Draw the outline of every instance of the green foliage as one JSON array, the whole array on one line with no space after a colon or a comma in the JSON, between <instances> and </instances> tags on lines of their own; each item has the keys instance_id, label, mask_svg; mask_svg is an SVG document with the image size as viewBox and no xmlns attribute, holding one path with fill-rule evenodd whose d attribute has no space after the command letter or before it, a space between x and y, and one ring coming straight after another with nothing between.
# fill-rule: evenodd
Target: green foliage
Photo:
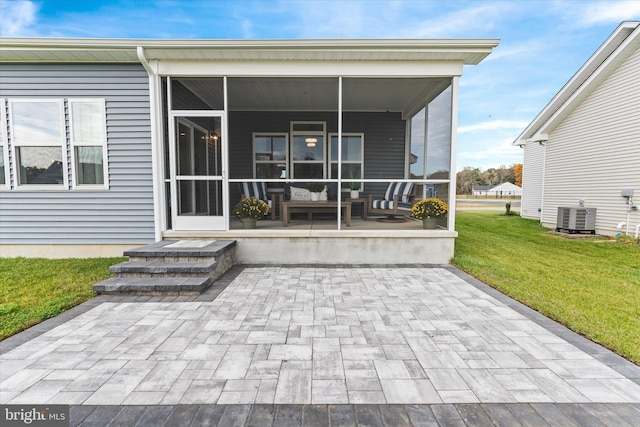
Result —
<instances>
[{"instance_id":1,"label":"green foliage","mask_svg":"<svg viewBox=\"0 0 640 427\"><path fill-rule=\"evenodd\" d=\"M3 339L44 320L53 317L94 296L92 285L109 277L109 266L123 261L125 258L56 259L14 258L0 258L0 339Z\"/></svg>"},{"instance_id":2,"label":"green foliage","mask_svg":"<svg viewBox=\"0 0 640 427\"><path fill-rule=\"evenodd\" d=\"M640 258L640 247L621 243L605 238L565 239L539 226L537 221L524 219L519 217L498 215L494 212L478 212L462 211L457 214L456 223L459 236L456 240L456 252L452 263L488 284L636 363L640 363Z\"/></svg>"},{"instance_id":3,"label":"green foliage","mask_svg":"<svg viewBox=\"0 0 640 427\"><path fill-rule=\"evenodd\" d=\"M511 203L507 202L505 205L506 215L512 215L511 208Z\"/></svg>"},{"instance_id":4,"label":"green foliage","mask_svg":"<svg viewBox=\"0 0 640 427\"><path fill-rule=\"evenodd\" d=\"M355 191L359 191L361 187L361 182L357 181L354 181L349 183L349 189ZM358 172L350 172L349 177L351 180L355 180L360 179L360 173Z\"/></svg>"},{"instance_id":5,"label":"green foliage","mask_svg":"<svg viewBox=\"0 0 640 427\"><path fill-rule=\"evenodd\" d=\"M308 184L307 182L307 187L310 192L314 192L319 193L323 191L325 187L325 184L321 182L309 182Z\"/></svg>"}]
</instances>

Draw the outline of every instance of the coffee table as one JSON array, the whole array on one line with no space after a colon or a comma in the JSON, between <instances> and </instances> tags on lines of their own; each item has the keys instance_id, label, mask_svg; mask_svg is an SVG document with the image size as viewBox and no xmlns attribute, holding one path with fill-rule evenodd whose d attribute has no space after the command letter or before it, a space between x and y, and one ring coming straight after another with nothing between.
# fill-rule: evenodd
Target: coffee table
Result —
<instances>
[{"instance_id":1,"label":"coffee table","mask_svg":"<svg viewBox=\"0 0 640 427\"><path fill-rule=\"evenodd\" d=\"M312 218L312 214L316 213L329 211L338 209L338 201L282 201L282 215L283 225L286 227L290 221L290 213L308 213L310 221ZM340 203L343 211L343 215L347 227L351 226L351 201L344 201Z\"/></svg>"}]
</instances>

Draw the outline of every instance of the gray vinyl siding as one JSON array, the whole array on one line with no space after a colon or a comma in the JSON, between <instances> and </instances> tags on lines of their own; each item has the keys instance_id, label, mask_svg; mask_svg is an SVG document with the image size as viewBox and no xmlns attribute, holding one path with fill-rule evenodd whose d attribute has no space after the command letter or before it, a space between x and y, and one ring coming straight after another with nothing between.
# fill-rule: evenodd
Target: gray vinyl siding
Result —
<instances>
[{"instance_id":1,"label":"gray vinyl siding","mask_svg":"<svg viewBox=\"0 0 640 427\"><path fill-rule=\"evenodd\" d=\"M550 135L550 140L547 146L543 222L548 225L555 226L558 206L576 206L580 200L584 200L586 207L597 207L596 232L603 234L613 234L620 231L615 228L617 224L626 220L626 203L620 192L624 188L635 189L635 200L637 205L640 197L640 49L636 49L634 53L618 66ZM640 211L631 212L630 222L632 231L640 221Z\"/></svg>"},{"instance_id":2,"label":"gray vinyl siding","mask_svg":"<svg viewBox=\"0 0 640 427\"><path fill-rule=\"evenodd\" d=\"M403 179L405 168L405 140L406 124L399 113L351 113L343 114L343 133L364 133L364 179ZM229 112L229 165L231 179L253 178L253 145L252 136L254 132L271 132L290 133L290 121L326 121L327 133L337 133L337 112L264 112ZM367 192L382 193L386 188L387 184L369 183L365 186ZM236 185L231 185L232 206L238 197Z\"/></svg>"},{"instance_id":3,"label":"gray vinyl siding","mask_svg":"<svg viewBox=\"0 0 640 427\"><path fill-rule=\"evenodd\" d=\"M0 71L0 97L8 99L19 98L51 98L56 99L83 98L105 98L106 112L109 189L91 190L71 189L71 169L68 165L69 190L30 190L26 189L0 190L0 242L4 244L123 244L152 242L154 238L151 139L148 76L140 64L2 64Z\"/></svg>"},{"instance_id":4,"label":"gray vinyl siding","mask_svg":"<svg viewBox=\"0 0 640 427\"><path fill-rule=\"evenodd\" d=\"M524 151L523 176L523 192L521 204L521 216L527 218L536 219L540 219L540 210L542 207L542 199L544 167L544 153L545 147L537 142L530 142L525 146Z\"/></svg>"}]
</instances>

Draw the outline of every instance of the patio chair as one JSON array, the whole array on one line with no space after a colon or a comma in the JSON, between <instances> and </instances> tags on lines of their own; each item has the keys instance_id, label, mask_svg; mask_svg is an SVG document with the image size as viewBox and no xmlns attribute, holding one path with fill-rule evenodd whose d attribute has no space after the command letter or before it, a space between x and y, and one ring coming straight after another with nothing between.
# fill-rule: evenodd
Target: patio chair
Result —
<instances>
[{"instance_id":1,"label":"patio chair","mask_svg":"<svg viewBox=\"0 0 640 427\"><path fill-rule=\"evenodd\" d=\"M378 221L385 222L403 222L407 220L398 216L410 216L414 197L415 197L415 187L413 183L395 182L391 182L383 195L369 194L368 214L379 214L386 215L386 217L378 219Z\"/></svg>"},{"instance_id":2,"label":"patio chair","mask_svg":"<svg viewBox=\"0 0 640 427\"><path fill-rule=\"evenodd\" d=\"M271 216L271 221L276 219L275 205L276 206L275 200L275 196L273 193L270 197L266 190L266 186L264 182L239 182L239 190L241 194L241 199L244 198L255 197L265 202L269 205Z\"/></svg>"}]
</instances>

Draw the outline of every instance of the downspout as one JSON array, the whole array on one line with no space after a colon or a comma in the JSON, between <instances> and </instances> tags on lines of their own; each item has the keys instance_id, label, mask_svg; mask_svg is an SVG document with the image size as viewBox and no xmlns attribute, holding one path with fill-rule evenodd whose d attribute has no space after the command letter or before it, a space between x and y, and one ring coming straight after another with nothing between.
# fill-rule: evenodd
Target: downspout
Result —
<instances>
[{"instance_id":1,"label":"downspout","mask_svg":"<svg viewBox=\"0 0 640 427\"><path fill-rule=\"evenodd\" d=\"M154 214L154 237L156 241L162 240L162 232L165 228L165 220L163 212L165 211L164 183L162 178L163 152L161 145L162 141L162 130L158 128L162 124L161 117L161 110L159 100L160 83L158 73L147 60L142 46L137 46L137 56L141 64L148 73L149 81L149 96L151 128L152 179Z\"/></svg>"},{"instance_id":2,"label":"downspout","mask_svg":"<svg viewBox=\"0 0 640 427\"><path fill-rule=\"evenodd\" d=\"M540 221L539 223L541 227L543 225L544 203L544 190L545 186L546 164L546 141L545 143L538 141L540 145L542 145L543 149L543 153L542 174L541 195L540 206Z\"/></svg>"}]
</instances>

